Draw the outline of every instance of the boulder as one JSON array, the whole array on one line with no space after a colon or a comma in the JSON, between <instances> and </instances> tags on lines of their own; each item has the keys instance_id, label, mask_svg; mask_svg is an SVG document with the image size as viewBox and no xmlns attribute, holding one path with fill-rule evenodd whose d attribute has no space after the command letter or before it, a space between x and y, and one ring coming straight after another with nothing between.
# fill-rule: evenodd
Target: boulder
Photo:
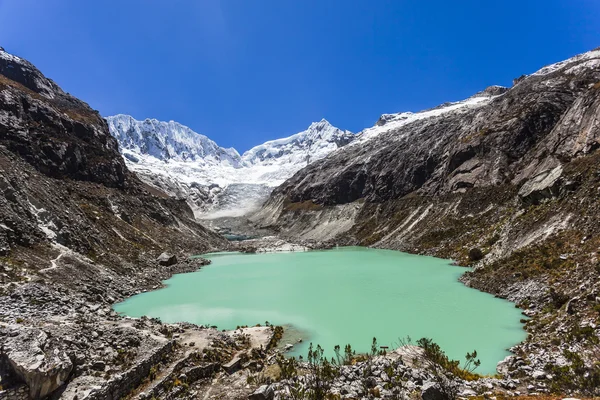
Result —
<instances>
[{"instance_id":1,"label":"boulder","mask_svg":"<svg viewBox=\"0 0 600 400\"><path fill-rule=\"evenodd\" d=\"M477 392L474 391L474 390L466 388L459 393L459 397L461 397L468 398L477 396Z\"/></svg>"},{"instance_id":2,"label":"boulder","mask_svg":"<svg viewBox=\"0 0 600 400\"><path fill-rule=\"evenodd\" d=\"M508 355L510 356L507 356L501 361L497 363L496 371L501 375L504 376L508 375L511 366L513 361L514 361L514 356L512 355Z\"/></svg>"},{"instance_id":3,"label":"boulder","mask_svg":"<svg viewBox=\"0 0 600 400\"><path fill-rule=\"evenodd\" d=\"M229 374L231 374L235 372L241 368L242 362L240 356L236 355L232 360L227 363L223 365L224 370Z\"/></svg>"},{"instance_id":4,"label":"boulder","mask_svg":"<svg viewBox=\"0 0 600 400\"><path fill-rule=\"evenodd\" d=\"M535 379L539 380L543 380L547 378L546 373L542 370L536 370L532 373L532 377Z\"/></svg>"},{"instance_id":5,"label":"boulder","mask_svg":"<svg viewBox=\"0 0 600 400\"><path fill-rule=\"evenodd\" d=\"M560 165L551 170L547 170L537 175L526 182L522 185L518 193L519 196L522 201L527 204L537 204L545 199L555 197L558 193L563 169Z\"/></svg>"},{"instance_id":6,"label":"boulder","mask_svg":"<svg viewBox=\"0 0 600 400\"><path fill-rule=\"evenodd\" d=\"M162 266L170 266L178 263L177 257L166 252L163 252L157 259L158 264Z\"/></svg>"},{"instance_id":7,"label":"boulder","mask_svg":"<svg viewBox=\"0 0 600 400\"><path fill-rule=\"evenodd\" d=\"M438 383L431 381L426 381L422 387L422 400L447 400L447 396L446 396Z\"/></svg>"},{"instance_id":8,"label":"boulder","mask_svg":"<svg viewBox=\"0 0 600 400\"><path fill-rule=\"evenodd\" d=\"M248 397L251 400L272 400L274 397L274 389L269 385L262 385L253 393Z\"/></svg>"},{"instance_id":9,"label":"boulder","mask_svg":"<svg viewBox=\"0 0 600 400\"><path fill-rule=\"evenodd\" d=\"M14 373L28 385L31 399L39 399L44 398L64 384L67 380L73 368L73 364L65 352L53 347L46 333L37 329L26 329L18 336L13 338L6 343L5 356Z\"/></svg>"}]
</instances>

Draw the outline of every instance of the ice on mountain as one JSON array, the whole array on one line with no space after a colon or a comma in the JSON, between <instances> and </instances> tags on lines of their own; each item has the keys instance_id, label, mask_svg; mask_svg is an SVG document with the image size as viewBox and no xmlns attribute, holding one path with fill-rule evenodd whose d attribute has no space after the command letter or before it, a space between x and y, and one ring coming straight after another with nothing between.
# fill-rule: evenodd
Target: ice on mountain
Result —
<instances>
[{"instance_id":1,"label":"ice on mountain","mask_svg":"<svg viewBox=\"0 0 600 400\"><path fill-rule=\"evenodd\" d=\"M351 132L338 129L325 120L311 124L307 130L288 137L266 142L247 151L242 156L233 148L226 149L218 146L215 142L183 125L173 121L163 122L152 119L138 121L127 115L118 115L106 118L111 133L118 141L123 155L129 168L134 171L147 183L162 190L171 196L187 199L197 216L204 218L217 215L228 216L238 215L259 207L273 189L309 163L322 158L353 140L354 136Z\"/></svg>"}]
</instances>

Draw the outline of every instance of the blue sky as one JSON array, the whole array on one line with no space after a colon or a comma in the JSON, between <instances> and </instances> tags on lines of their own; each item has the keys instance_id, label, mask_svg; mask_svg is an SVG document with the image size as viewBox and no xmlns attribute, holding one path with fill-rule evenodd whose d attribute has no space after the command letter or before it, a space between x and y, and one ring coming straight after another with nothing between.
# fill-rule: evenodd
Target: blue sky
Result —
<instances>
[{"instance_id":1,"label":"blue sky","mask_svg":"<svg viewBox=\"0 0 600 400\"><path fill-rule=\"evenodd\" d=\"M70 93L82 99L106 116L122 112L140 119L149 117L165 120L176 120L228 147L235 146L240 152L263 141L293 134L306 128L311 122L325 118L338 127L356 131L372 125L382 113L418 110L465 98L492 84L511 85L512 79L546 65L600 46L600 1L594 0L415 1L357 0L117 0L91 1L77 0L0 0L0 47L28 59Z\"/></svg>"}]
</instances>

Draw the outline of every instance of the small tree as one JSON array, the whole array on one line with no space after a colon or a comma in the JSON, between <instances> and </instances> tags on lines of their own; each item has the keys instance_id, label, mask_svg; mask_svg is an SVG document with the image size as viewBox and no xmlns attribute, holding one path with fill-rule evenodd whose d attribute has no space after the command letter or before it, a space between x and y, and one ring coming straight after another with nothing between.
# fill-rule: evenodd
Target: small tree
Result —
<instances>
[{"instance_id":1,"label":"small tree","mask_svg":"<svg viewBox=\"0 0 600 400\"><path fill-rule=\"evenodd\" d=\"M309 397L312 400L320 400L325 399L325 397L330 388L333 381L339 374L339 367L328 361L324 356L324 352L320 345L317 345L314 349L312 343L310 343L307 357L309 373L306 377L308 381Z\"/></svg>"}]
</instances>

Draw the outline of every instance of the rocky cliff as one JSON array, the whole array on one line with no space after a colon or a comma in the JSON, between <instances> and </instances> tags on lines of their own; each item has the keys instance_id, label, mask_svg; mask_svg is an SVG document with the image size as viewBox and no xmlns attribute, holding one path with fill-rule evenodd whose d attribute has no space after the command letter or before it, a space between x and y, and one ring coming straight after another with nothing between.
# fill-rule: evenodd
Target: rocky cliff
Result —
<instances>
[{"instance_id":1,"label":"rocky cliff","mask_svg":"<svg viewBox=\"0 0 600 400\"><path fill-rule=\"evenodd\" d=\"M155 321L135 327L117 316L110 308L112 303L144 289L159 286L161 280L178 271L190 271L199 267L200 263L186 260L188 255L227 247L227 242L220 236L198 224L185 202L173 199L141 182L126 166L104 119L86 104L63 91L29 62L0 50L0 396L41 398L64 390L63 398L119 398L137 385L154 362L175 351L164 327ZM154 260L164 251L179 255L181 261L162 266Z\"/></svg>"},{"instance_id":2,"label":"rocky cliff","mask_svg":"<svg viewBox=\"0 0 600 400\"><path fill-rule=\"evenodd\" d=\"M425 112L384 115L374 127L361 132L353 143L300 171L273 192L268 202L252 219L258 223L279 230L283 236L375 246L446 257L476 268L463 278L468 284L514 301L532 318L527 324L531 339L513 350L526 359L524 371L511 364L515 376L534 370L553 370L552 382L574 380L577 361L569 360L565 353L577 349L588 366L595 362L600 333L597 329L600 287L597 251L600 247L599 201L600 171L600 50L594 50L521 77L508 89L493 87L463 102L446 104ZM558 371L552 367L553 360L560 360L565 370Z\"/></svg>"},{"instance_id":3,"label":"rocky cliff","mask_svg":"<svg viewBox=\"0 0 600 400\"><path fill-rule=\"evenodd\" d=\"M138 254L166 249L174 251L189 246L200 250L222 245L222 238L196 223L189 208L182 202L171 199L143 183L133 174L129 172L118 150L117 141L110 135L106 121L86 104L62 91L55 83L45 77L29 62L0 50L0 154L2 161L1 178L3 219L0 234L0 243L4 253L9 255L19 252L21 247L50 247L58 245L91 257L124 257L135 260Z\"/></svg>"}]
</instances>

